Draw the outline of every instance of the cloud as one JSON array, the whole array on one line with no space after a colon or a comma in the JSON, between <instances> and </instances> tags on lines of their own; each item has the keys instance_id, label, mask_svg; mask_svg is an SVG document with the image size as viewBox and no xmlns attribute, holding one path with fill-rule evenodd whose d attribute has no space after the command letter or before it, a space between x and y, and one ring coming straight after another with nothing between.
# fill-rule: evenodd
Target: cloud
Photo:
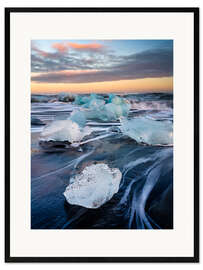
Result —
<instances>
[{"instance_id":1,"label":"cloud","mask_svg":"<svg viewBox=\"0 0 203 270\"><path fill-rule=\"evenodd\" d=\"M46 57L48 53L42 50L41 50L36 46L32 43L31 50L35 52L40 56Z\"/></svg>"},{"instance_id":2,"label":"cloud","mask_svg":"<svg viewBox=\"0 0 203 270\"><path fill-rule=\"evenodd\" d=\"M34 59L38 58L39 60L39 58L46 59L46 58L55 59L59 57L60 56L59 52L52 52L54 53L44 51L40 49L32 42L31 51L31 57L33 56L37 57L32 59ZM32 64L34 64L33 61Z\"/></svg>"},{"instance_id":3,"label":"cloud","mask_svg":"<svg viewBox=\"0 0 203 270\"><path fill-rule=\"evenodd\" d=\"M95 51L93 52L99 51L103 49L104 49L104 45L97 43L82 44L76 43L68 43L68 46L73 49L75 50L84 51Z\"/></svg>"},{"instance_id":4,"label":"cloud","mask_svg":"<svg viewBox=\"0 0 203 270\"><path fill-rule=\"evenodd\" d=\"M168 48L166 49L158 49L148 50L140 53L123 56L119 56L111 54L107 55L98 56L94 58L94 64L85 62L85 60L77 57L78 56L71 56L73 57L63 59L57 63L53 64L53 61L48 62L41 65L41 70L39 67L39 71L43 71L43 65L51 67L53 65L60 72L52 71L41 73L32 77L32 81L38 82L57 83L79 83L96 82L113 81L135 79L147 78L166 77L173 75L173 50ZM73 70L76 72L68 72L68 70ZM39 61L38 65L41 63ZM80 72L83 70L84 72Z\"/></svg>"},{"instance_id":5,"label":"cloud","mask_svg":"<svg viewBox=\"0 0 203 270\"><path fill-rule=\"evenodd\" d=\"M31 51L31 71L36 72L53 71L79 69L89 69L102 68L107 63L106 59L110 51L107 52L106 47L100 44L96 43L83 44L75 43L64 42L54 43L51 47L56 51L50 52L39 49L34 42L32 42ZM108 62L111 63L111 58Z\"/></svg>"},{"instance_id":6,"label":"cloud","mask_svg":"<svg viewBox=\"0 0 203 270\"><path fill-rule=\"evenodd\" d=\"M44 82L44 81L49 82L67 82L67 80L71 81L75 81L76 80L80 77L88 75L88 76L92 76L99 72L100 71L94 70L67 70L63 71L60 71L43 73L38 75L34 75L32 78L33 81Z\"/></svg>"},{"instance_id":7,"label":"cloud","mask_svg":"<svg viewBox=\"0 0 203 270\"><path fill-rule=\"evenodd\" d=\"M62 53L64 53L68 51L68 44L64 43L55 43L51 46L59 52Z\"/></svg>"},{"instance_id":8,"label":"cloud","mask_svg":"<svg viewBox=\"0 0 203 270\"><path fill-rule=\"evenodd\" d=\"M52 44L52 48L56 50L56 53L44 52L46 51L40 50L32 41L32 48L31 46L32 51L38 53L40 56L53 58L55 56L59 53L64 54L68 52L69 48L70 48L77 51L91 52L98 52L102 51L105 47L104 45L97 43L82 44L78 43L65 42L61 42Z\"/></svg>"}]
</instances>

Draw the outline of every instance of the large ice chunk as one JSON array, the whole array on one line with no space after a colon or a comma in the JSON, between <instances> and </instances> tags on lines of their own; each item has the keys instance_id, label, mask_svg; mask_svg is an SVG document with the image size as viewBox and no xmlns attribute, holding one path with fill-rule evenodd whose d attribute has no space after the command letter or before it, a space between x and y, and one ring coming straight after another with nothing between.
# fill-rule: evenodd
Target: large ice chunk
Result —
<instances>
[{"instance_id":1,"label":"large ice chunk","mask_svg":"<svg viewBox=\"0 0 203 270\"><path fill-rule=\"evenodd\" d=\"M68 203L75 205L79 205L88 208L98 208L112 198L114 194L118 192L119 188L120 180L121 182L122 175L119 169L116 168L110 169L107 164L101 163L102 164L91 165L86 167L81 173L70 179L70 185L68 185L64 193L63 193Z\"/></svg>"},{"instance_id":2,"label":"large ice chunk","mask_svg":"<svg viewBox=\"0 0 203 270\"><path fill-rule=\"evenodd\" d=\"M80 127L84 127L86 124L86 117L83 111L79 110L76 110L72 112L69 118L70 120L77 123Z\"/></svg>"},{"instance_id":3,"label":"large ice chunk","mask_svg":"<svg viewBox=\"0 0 203 270\"><path fill-rule=\"evenodd\" d=\"M43 130L41 134L41 139L43 139L47 141L68 141L71 143L80 142L83 138L84 137L90 134L91 134L91 129L88 127L81 128L77 123L69 119L65 120L57 120L46 126Z\"/></svg>"},{"instance_id":4,"label":"large ice chunk","mask_svg":"<svg viewBox=\"0 0 203 270\"><path fill-rule=\"evenodd\" d=\"M113 103L109 103L102 106L94 109L87 112L86 113L87 118L90 119L98 119L102 121L108 121L117 120L121 117L124 116L125 118L128 114L130 109L130 107L127 103L125 104L117 105Z\"/></svg>"},{"instance_id":5,"label":"large ice chunk","mask_svg":"<svg viewBox=\"0 0 203 270\"><path fill-rule=\"evenodd\" d=\"M130 109L130 105L127 100L121 98L112 94L109 98L108 103L103 105L91 107L93 108L85 112L87 118L90 119L97 119L103 121L112 121L117 120L121 117L127 117Z\"/></svg>"},{"instance_id":6,"label":"large ice chunk","mask_svg":"<svg viewBox=\"0 0 203 270\"><path fill-rule=\"evenodd\" d=\"M173 143L173 127L171 122L169 121L158 121L149 119L142 117L138 117L140 118L136 118L129 120L125 118L121 120L121 125L120 129L122 133L130 137L135 140L139 143L145 143L151 145L172 145Z\"/></svg>"},{"instance_id":7,"label":"large ice chunk","mask_svg":"<svg viewBox=\"0 0 203 270\"><path fill-rule=\"evenodd\" d=\"M130 103L125 99L115 95L116 94L109 94L109 97L106 101L103 96L92 93L90 96L77 96L74 103L78 105L82 105L85 111L83 111L84 114L87 119L92 120L109 121L113 121L117 120L121 117L127 117L131 107Z\"/></svg>"},{"instance_id":8,"label":"large ice chunk","mask_svg":"<svg viewBox=\"0 0 203 270\"><path fill-rule=\"evenodd\" d=\"M81 107L88 108L94 108L94 107L96 108L101 106L105 104L105 101L103 97L96 94L92 93L89 98L88 101Z\"/></svg>"},{"instance_id":9,"label":"large ice chunk","mask_svg":"<svg viewBox=\"0 0 203 270\"><path fill-rule=\"evenodd\" d=\"M92 95L86 96L82 96L80 95L76 96L74 104L78 105L82 105L82 107L86 108L90 108L95 106L99 106L105 104L105 101L103 96L98 95L94 93L90 94Z\"/></svg>"},{"instance_id":10,"label":"large ice chunk","mask_svg":"<svg viewBox=\"0 0 203 270\"><path fill-rule=\"evenodd\" d=\"M85 96L77 95L75 98L74 104L78 105L82 105L88 102L89 101L89 97Z\"/></svg>"},{"instance_id":11,"label":"large ice chunk","mask_svg":"<svg viewBox=\"0 0 203 270\"><path fill-rule=\"evenodd\" d=\"M109 94L109 98L108 103L112 103L118 105L124 104L125 100L126 99L120 98L122 97L117 96L114 94Z\"/></svg>"}]
</instances>

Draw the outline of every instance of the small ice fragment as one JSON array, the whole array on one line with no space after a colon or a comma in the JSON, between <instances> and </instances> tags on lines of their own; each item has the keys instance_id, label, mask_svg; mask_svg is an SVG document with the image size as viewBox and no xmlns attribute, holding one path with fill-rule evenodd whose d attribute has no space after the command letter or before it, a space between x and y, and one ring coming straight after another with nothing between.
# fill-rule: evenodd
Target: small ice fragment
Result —
<instances>
[{"instance_id":1,"label":"small ice fragment","mask_svg":"<svg viewBox=\"0 0 203 270\"><path fill-rule=\"evenodd\" d=\"M47 95L37 95L33 94L35 95L31 95L31 103L48 103L51 98L52 100L52 97Z\"/></svg>"},{"instance_id":2,"label":"small ice fragment","mask_svg":"<svg viewBox=\"0 0 203 270\"><path fill-rule=\"evenodd\" d=\"M62 93L64 92L58 94L58 100L62 102L70 102L74 101L75 97L72 93Z\"/></svg>"},{"instance_id":3,"label":"small ice fragment","mask_svg":"<svg viewBox=\"0 0 203 270\"><path fill-rule=\"evenodd\" d=\"M70 179L70 183L67 187L64 193L63 193L68 203L75 205L79 205L88 208L98 208L112 198L114 194L118 192L119 188L120 180L121 182L122 175L119 169L115 168L111 169L105 163L99 163L101 164L91 165L86 167L81 173Z\"/></svg>"},{"instance_id":4,"label":"small ice fragment","mask_svg":"<svg viewBox=\"0 0 203 270\"><path fill-rule=\"evenodd\" d=\"M72 142L71 147L76 148L80 146L80 144L78 143L73 143Z\"/></svg>"},{"instance_id":5,"label":"small ice fragment","mask_svg":"<svg viewBox=\"0 0 203 270\"><path fill-rule=\"evenodd\" d=\"M31 116L31 124L34 125L45 125L45 123L38 118L37 118L33 116Z\"/></svg>"}]
</instances>

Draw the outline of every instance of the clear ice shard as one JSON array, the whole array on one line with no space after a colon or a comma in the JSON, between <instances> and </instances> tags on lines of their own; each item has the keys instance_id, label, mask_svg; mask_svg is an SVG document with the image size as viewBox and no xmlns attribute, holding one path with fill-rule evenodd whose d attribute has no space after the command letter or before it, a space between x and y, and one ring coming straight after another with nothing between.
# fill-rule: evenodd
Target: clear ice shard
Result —
<instances>
[{"instance_id":1,"label":"clear ice shard","mask_svg":"<svg viewBox=\"0 0 203 270\"><path fill-rule=\"evenodd\" d=\"M172 145L173 143L173 125L171 121L158 121L150 119L143 117L140 117L129 120L125 118L121 120L121 124L120 129L123 134L128 136L133 139L138 143L145 143L151 145Z\"/></svg>"},{"instance_id":2,"label":"clear ice shard","mask_svg":"<svg viewBox=\"0 0 203 270\"><path fill-rule=\"evenodd\" d=\"M109 165L102 163L98 164L94 164L86 167L81 173L70 179L70 183L67 187L64 193L63 193L68 203L85 207L86 208L98 208L112 198L114 194L118 192L121 179L122 175L119 169L115 168L112 169L107 166Z\"/></svg>"},{"instance_id":3,"label":"clear ice shard","mask_svg":"<svg viewBox=\"0 0 203 270\"><path fill-rule=\"evenodd\" d=\"M65 120L60 120L54 121L50 124L46 126L43 130L41 134L41 139L48 141L69 141L70 143L74 143L79 142L86 136L90 134L91 134L92 130L88 127L81 128L77 123L69 119Z\"/></svg>"}]
</instances>

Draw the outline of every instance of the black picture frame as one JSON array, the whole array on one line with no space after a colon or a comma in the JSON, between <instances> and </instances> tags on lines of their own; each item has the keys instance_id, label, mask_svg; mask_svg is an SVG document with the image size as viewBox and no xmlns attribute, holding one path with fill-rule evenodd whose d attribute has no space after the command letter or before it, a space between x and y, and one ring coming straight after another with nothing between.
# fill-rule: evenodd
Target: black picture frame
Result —
<instances>
[{"instance_id":1,"label":"black picture frame","mask_svg":"<svg viewBox=\"0 0 203 270\"><path fill-rule=\"evenodd\" d=\"M10 7L5 9L5 262L68 262L70 263L75 262L80 263L91 262L110 263L117 262L126 263L143 262L147 263L152 262L163 262L167 263L184 262L199 262L199 8L145 8L22 8ZM177 13L194 13L194 181L194 257L12 257L10 254L10 41L10 13L21 13L46 12L67 12L71 13L78 12L92 12L96 13L111 12L140 12L150 13L155 12L166 13L170 12Z\"/></svg>"}]
</instances>

